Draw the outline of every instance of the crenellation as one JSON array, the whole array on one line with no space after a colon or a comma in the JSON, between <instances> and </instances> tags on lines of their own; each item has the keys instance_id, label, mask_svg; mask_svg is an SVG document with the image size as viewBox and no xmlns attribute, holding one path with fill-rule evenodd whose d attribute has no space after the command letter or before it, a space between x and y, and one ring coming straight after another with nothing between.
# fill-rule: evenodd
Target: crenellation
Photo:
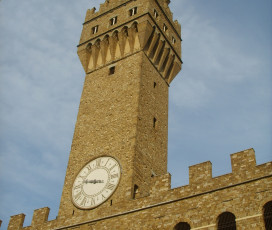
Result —
<instances>
[{"instance_id":1,"label":"crenellation","mask_svg":"<svg viewBox=\"0 0 272 230\"><path fill-rule=\"evenodd\" d=\"M209 160L208 162L206 162L195 165L189 167L189 182L191 185L194 184L202 184L208 182L212 179L212 164Z\"/></svg>"},{"instance_id":2,"label":"crenellation","mask_svg":"<svg viewBox=\"0 0 272 230\"><path fill-rule=\"evenodd\" d=\"M15 215L10 217L10 219L9 223L8 228L7 230L20 230L24 227L23 226L25 218L25 214L18 214L20 215Z\"/></svg>"},{"instance_id":3,"label":"crenellation","mask_svg":"<svg viewBox=\"0 0 272 230\"><path fill-rule=\"evenodd\" d=\"M235 174L240 177L247 178L252 177L255 173L255 168L256 164L255 153L254 149L248 149L231 155L231 160L232 170L233 174Z\"/></svg>"},{"instance_id":4,"label":"crenellation","mask_svg":"<svg viewBox=\"0 0 272 230\"><path fill-rule=\"evenodd\" d=\"M159 192L169 191L171 188L171 174L169 173L166 174L158 176L154 176L152 179L152 186L150 190L151 197L154 194L155 197Z\"/></svg>"},{"instance_id":5,"label":"crenellation","mask_svg":"<svg viewBox=\"0 0 272 230\"><path fill-rule=\"evenodd\" d=\"M43 208L39 209L38 209L34 211L31 225L32 227L39 228L44 224L44 222L48 221L48 218L50 210L48 207Z\"/></svg>"}]
</instances>

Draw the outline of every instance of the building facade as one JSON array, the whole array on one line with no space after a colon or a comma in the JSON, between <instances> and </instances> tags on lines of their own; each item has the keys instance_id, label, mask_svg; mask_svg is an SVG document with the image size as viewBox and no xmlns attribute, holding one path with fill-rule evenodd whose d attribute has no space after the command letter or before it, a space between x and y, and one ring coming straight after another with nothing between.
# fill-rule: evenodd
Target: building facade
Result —
<instances>
[{"instance_id":1,"label":"building facade","mask_svg":"<svg viewBox=\"0 0 272 230\"><path fill-rule=\"evenodd\" d=\"M231 155L232 173L214 178L212 176L212 167L210 162L191 166L189 172L189 185L171 189L171 176L167 171L168 113L168 92L170 84L182 67L181 52L181 28L179 23L173 19L169 6L170 0L105 0L97 13L94 8L87 12L78 48L78 55L86 74L63 190L58 216L55 220L48 221L49 208L35 209L31 226L23 228L24 214L11 217L8 230L23 230L100 229L201 229L205 230L218 229L271 229L272 185L272 162L256 166L255 154L253 148Z\"/></svg>"}]
</instances>

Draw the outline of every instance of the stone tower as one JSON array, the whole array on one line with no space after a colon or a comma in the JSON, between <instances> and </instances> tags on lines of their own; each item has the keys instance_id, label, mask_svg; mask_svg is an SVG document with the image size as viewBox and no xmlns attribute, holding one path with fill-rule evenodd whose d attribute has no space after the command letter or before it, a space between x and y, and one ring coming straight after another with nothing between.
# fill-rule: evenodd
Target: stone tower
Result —
<instances>
[{"instance_id":1,"label":"stone tower","mask_svg":"<svg viewBox=\"0 0 272 230\"><path fill-rule=\"evenodd\" d=\"M83 211L76 209L71 200L71 190L76 175L83 166L93 159L102 156L112 156L118 160L122 169L122 173L119 185L112 197L97 209L101 209L125 200L146 196L150 193L150 185L152 176L167 174L167 143L168 121L168 89L169 85L181 68L181 49L180 26L177 21L172 21L172 15L168 7L169 0L107 0L100 8L99 12L95 13L95 9L88 10L78 48L79 57L86 74L73 140L61 202L59 216L81 215Z\"/></svg>"},{"instance_id":2,"label":"stone tower","mask_svg":"<svg viewBox=\"0 0 272 230\"><path fill-rule=\"evenodd\" d=\"M231 155L232 172L218 177L212 177L212 165L209 161L189 167L189 185L171 189L171 176L167 171L168 88L170 83L181 69L181 30L178 22L172 20L172 15L168 5L170 0L106 0L100 7L100 11L88 10L78 48L78 54L86 75L63 189L58 216L55 220L48 221L49 208L42 208L34 211L31 226L23 227L25 214L12 216L7 230L103 230L155 230L159 229L170 230L233 230L237 229L272 230L272 162L256 165L254 149L250 149Z\"/></svg>"}]
</instances>

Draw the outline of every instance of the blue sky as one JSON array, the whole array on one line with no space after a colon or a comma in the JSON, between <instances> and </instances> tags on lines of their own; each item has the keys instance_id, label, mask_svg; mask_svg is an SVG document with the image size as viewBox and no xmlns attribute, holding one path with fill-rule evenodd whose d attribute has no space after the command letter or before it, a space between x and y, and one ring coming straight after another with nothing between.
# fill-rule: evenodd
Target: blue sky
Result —
<instances>
[{"instance_id":1,"label":"blue sky","mask_svg":"<svg viewBox=\"0 0 272 230\"><path fill-rule=\"evenodd\" d=\"M184 63L183 70L170 85L169 112L169 128L168 169L172 176L172 188L188 184L188 166L210 160L213 164L213 176L231 172L230 158L229 154L250 148L255 148L257 163L261 164L272 160L272 67L272 0L220 0L172 0L170 7L182 26L183 50L182 58ZM21 213L26 213L25 226L30 224L34 208L51 207L50 219L54 219L57 215L64 179L84 78L84 72L76 53L76 47L78 43L86 10L94 6L98 9L103 0L56 1L52 0L0 0L0 124L0 219L4 220L3 229L7 227L9 216Z\"/></svg>"}]
</instances>

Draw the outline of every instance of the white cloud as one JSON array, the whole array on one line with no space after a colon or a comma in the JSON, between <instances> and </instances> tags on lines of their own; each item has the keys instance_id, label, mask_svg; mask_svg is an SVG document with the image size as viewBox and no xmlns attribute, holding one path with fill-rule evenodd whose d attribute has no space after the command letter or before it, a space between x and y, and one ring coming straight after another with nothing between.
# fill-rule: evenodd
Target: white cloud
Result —
<instances>
[{"instance_id":1,"label":"white cloud","mask_svg":"<svg viewBox=\"0 0 272 230\"><path fill-rule=\"evenodd\" d=\"M84 73L76 53L76 46L79 39L86 10L94 6L98 9L102 0L91 1L87 0L76 1L68 0L64 1L23 0L25 1L10 0L1 2L0 75L0 166L0 187L1 193L0 218L4 218L4 227L10 216L24 211L28 216L27 223L30 223L33 209L45 206L51 206L53 215L57 212L63 182L84 78ZM270 59L261 55L252 55L253 48L245 44L243 35L224 31L224 28L220 27L209 17L196 9L195 4L200 4L190 1L172 1L171 5L174 12L174 18L181 20L183 31L183 57L184 65L181 73L173 82L170 88L170 98L169 167L173 177L173 185L177 186L188 181L188 165L211 159L216 172L225 172L224 165L228 160L227 171L230 167L229 154L250 147L256 147L260 156L269 159L268 151L272 147L267 145L272 134L267 131L271 121L271 101L266 100L271 96L271 90L269 85L271 73L266 67ZM25 194L31 194L31 201L26 198ZM210 9L210 14L214 14L214 9ZM13 200L14 206L10 205Z\"/></svg>"}]
</instances>

